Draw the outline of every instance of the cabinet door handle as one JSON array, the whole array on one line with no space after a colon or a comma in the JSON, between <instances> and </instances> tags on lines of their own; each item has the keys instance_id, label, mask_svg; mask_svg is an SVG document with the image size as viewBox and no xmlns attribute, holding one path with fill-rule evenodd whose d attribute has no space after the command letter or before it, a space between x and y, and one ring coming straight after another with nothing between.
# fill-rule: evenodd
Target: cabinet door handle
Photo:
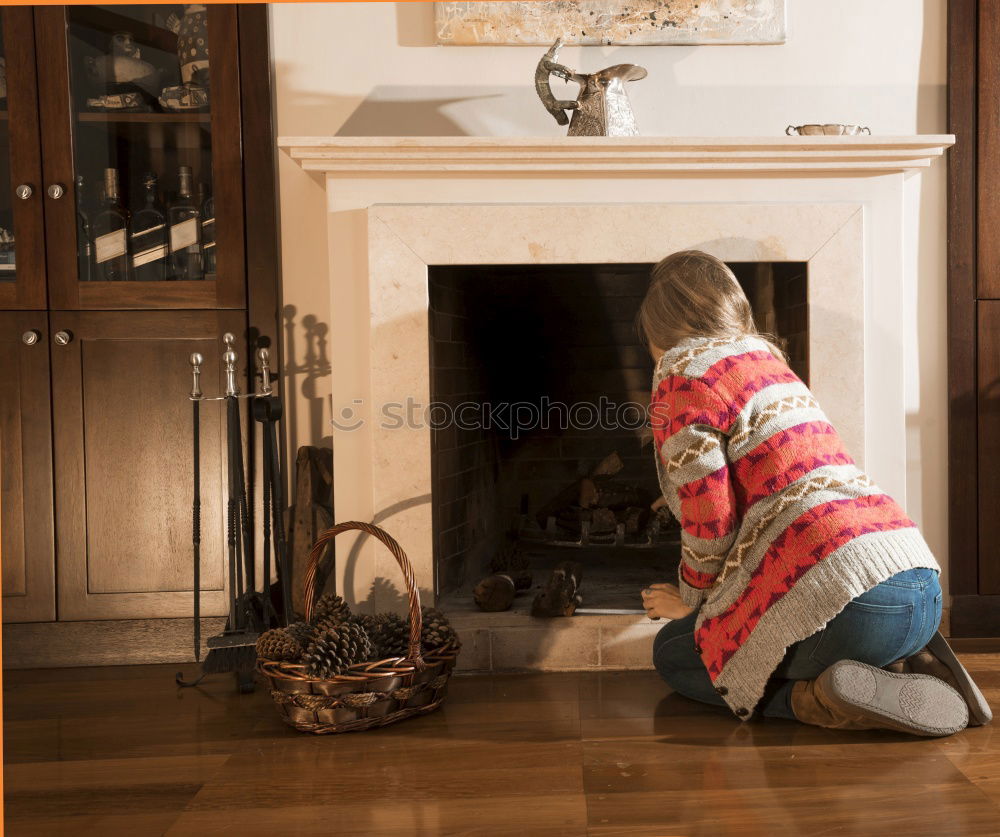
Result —
<instances>
[{"instance_id":1,"label":"cabinet door handle","mask_svg":"<svg viewBox=\"0 0 1000 837\"><path fill-rule=\"evenodd\" d=\"M34 191L32 185L25 183L18 185L15 189L15 195L22 200L27 200L32 197Z\"/></svg>"},{"instance_id":2,"label":"cabinet door handle","mask_svg":"<svg viewBox=\"0 0 1000 837\"><path fill-rule=\"evenodd\" d=\"M72 341L73 337L72 331L64 330L59 330L54 335L54 342L60 346L66 346Z\"/></svg>"},{"instance_id":3,"label":"cabinet door handle","mask_svg":"<svg viewBox=\"0 0 1000 837\"><path fill-rule=\"evenodd\" d=\"M56 200L60 199L65 193L65 188L59 183L50 184L47 190L47 194L51 199Z\"/></svg>"},{"instance_id":4,"label":"cabinet door handle","mask_svg":"<svg viewBox=\"0 0 1000 837\"><path fill-rule=\"evenodd\" d=\"M30 346L36 345L39 341L41 337L41 333L35 329L26 330L22 335L22 341L25 345Z\"/></svg>"}]
</instances>

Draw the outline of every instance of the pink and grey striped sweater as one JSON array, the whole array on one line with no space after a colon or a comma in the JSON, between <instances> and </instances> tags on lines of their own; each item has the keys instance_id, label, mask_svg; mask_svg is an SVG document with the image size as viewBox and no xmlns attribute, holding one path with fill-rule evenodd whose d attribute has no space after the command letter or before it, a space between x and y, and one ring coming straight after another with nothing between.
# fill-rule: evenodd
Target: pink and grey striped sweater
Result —
<instances>
[{"instance_id":1,"label":"pink and grey striped sweater","mask_svg":"<svg viewBox=\"0 0 1000 837\"><path fill-rule=\"evenodd\" d=\"M655 371L651 409L659 481L669 506L682 525L681 595L688 605L700 608L694 633L698 649L715 687L738 716L747 718L761 698L766 683L790 645L820 631L849 601L895 574L913 568L939 568L920 532L895 501L879 490L855 464L808 388L758 337L733 340L688 338L662 356Z\"/></svg>"}]
</instances>

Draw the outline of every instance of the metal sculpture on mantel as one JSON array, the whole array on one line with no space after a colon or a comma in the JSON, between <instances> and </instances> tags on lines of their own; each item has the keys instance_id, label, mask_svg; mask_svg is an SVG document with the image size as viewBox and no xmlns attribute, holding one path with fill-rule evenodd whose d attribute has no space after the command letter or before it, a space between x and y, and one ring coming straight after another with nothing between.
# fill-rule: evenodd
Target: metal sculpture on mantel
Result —
<instances>
[{"instance_id":1,"label":"metal sculpture on mantel","mask_svg":"<svg viewBox=\"0 0 1000 837\"><path fill-rule=\"evenodd\" d=\"M535 75L535 86L542 103L560 125L569 124L568 136L633 136L638 134L634 116L625 86L625 82L639 80L647 77L647 70L641 66L630 64L615 65L591 74L579 73L556 62L563 43L560 37L539 61ZM550 75L580 84L577 100L559 100L553 95L549 83ZM566 110L573 110L572 120L567 115Z\"/></svg>"}]
</instances>

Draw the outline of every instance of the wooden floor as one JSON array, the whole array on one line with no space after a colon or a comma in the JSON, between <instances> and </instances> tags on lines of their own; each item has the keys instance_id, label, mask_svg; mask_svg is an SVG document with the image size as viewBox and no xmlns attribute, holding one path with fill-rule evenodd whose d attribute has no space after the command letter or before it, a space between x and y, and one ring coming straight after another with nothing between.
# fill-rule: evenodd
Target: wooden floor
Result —
<instances>
[{"instance_id":1,"label":"wooden floor","mask_svg":"<svg viewBox=\"0 0 1000 837\"><path fill-rule=\"evenodd\" d=\"M313 835L510 834L526 837L563 834L734 835L1000 835L1000 725L970 730L944 740L923 740L890 733L839 733L778 720L740 725L731 715L672 696L652 673L538 674L455 678L446 706L435 714L369 733L322 737L299 734L281 725L265 692L238 697L225 677L198 690L178 691L172 684L173 666L7 672L4 699L7 835ZM1000 708L1000 654L975 654L964 657L995 707Z\"/></svg>"}]
</instances>

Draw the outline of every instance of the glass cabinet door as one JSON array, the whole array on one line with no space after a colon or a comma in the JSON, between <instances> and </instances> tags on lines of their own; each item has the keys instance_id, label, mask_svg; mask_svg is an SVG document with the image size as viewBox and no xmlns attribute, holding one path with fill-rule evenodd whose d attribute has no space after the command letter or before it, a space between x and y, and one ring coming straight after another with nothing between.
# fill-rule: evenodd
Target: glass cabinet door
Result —
<instances>
[{"instance_id":1,"label":"glass cabinet door","mask_svg":"<svg viewBox=\"0 0 1000 837\"><path fill-rule=\"evenodd\" d=\"M33 24L30 8L8 8L0 11L0 309L45 309L46 297L42 221L40 144L35 67Z\"/></svg>"},{"instance_id":2,"label":"glass cabinet door","mask_svg":"<svg viewBox=\"0 0 1000 837\"><path fill-rule=\"evenodd\" d=\"M53 144L61 152L46 156L47 222L60 230L48 243L49 263L61 265L51 290L53 308L195 308L242 307L244 298L239 99L234 7L211 7L194 4L74 6L36 11L41 38L65 64L41 70L43 87L57 88L66 104L60 125L53 125ZM49 132L49 116L43 105L43 128Z\"/></svg>"}]
</instances>

